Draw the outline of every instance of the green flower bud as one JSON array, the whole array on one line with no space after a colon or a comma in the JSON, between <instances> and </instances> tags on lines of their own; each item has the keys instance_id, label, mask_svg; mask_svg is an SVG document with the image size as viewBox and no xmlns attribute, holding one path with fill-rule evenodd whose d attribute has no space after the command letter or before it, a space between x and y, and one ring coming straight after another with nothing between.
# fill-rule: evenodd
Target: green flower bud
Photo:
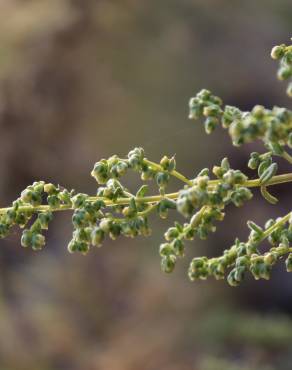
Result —
<instances>
[{"instance_id":1,"label":"green flower bud","mask_svg":"<svg viewBox=\"0 0 292 370\"><path fill-rule=\"evenodd\" d=\"M80 193L77 193L72 199L72 205L74 209L80 208L84 207L87 199L88 199L88 195Z\"/></svg>"},{"instance_id":2,"label":"green flower bud","mask_svg":"<svg viewBox=\"0 0 292 370\"><path fill-rule=\"evenodd\" d=\"M58 197L62 203L66 205L71 206L72 202L71 201L71 194L68 190L64 189L63 191L59 192Z\"/></svg>"},{"instance_id":3,"label":"green flower bud","mask_svg":"<svg viewBox=\"0 0 292 370\"><path fill-rule=\"evenodd\" d=\"M45 184L44 187L44 192L50 195L54 194L58 191L57 190L56 186L51 183L47 183L49 184Z\"/></svg>"},{"instance_id":4,"label":"green flower bud","mask_svg":"<svg viewBox=\"0 0 292 370\"><path fill-rule=\"evenodd\" d=\"M108 164L106 160L101 160L103 161L98 162L95 164L93 169L91 172L91 176L95 178L96 181L100 184L104 184L108 181L109 177L109 171Z\"/></svg>"},{"instance_id":5,"label":"green flower bud","mask_svg":"<svg viewBox=\"0 0 292 370\"><path fill-rule=\"evenodd\" d=\"M200 100L206 101L210 100L211 96L212 96L210 91L206 89L202 89L198 94L197 92L197 98L202 99Z\"/></svg>"},{"instance_id":6,"label":"green flower bud","mask_svg":"<svg viewBox=\"0 0 292 370\"><path fill-rule=\"evenodd\" d=\"M267 183L276 173L278 169L278 167L277 163L273 163L270 165L264 170L260 176L260 183L263 184Z\"/></svg>"},{"instance_id":7,"label":"green flower bud","mask_svg":"<svg viewBox=\"0 0 292 370\"><path fill-rule=\"evenodd\" d=\"M283 45L279 45L281 46L276 46L272 48L271 53L271 57L276 60L280 59L284 56L285 50L285 46Z\"/></svg>"},{"instance_id":8,"label":"green flower bud","mask_svg":"<svg viewBox=\"0 0 292 370\"><path fill-rule=\"evenodd\" d=\"M157 184L161 189L165 189L168 184L169 180L170 177L168 173L164 172L158 172L155 177L156 179Z\"/></svg>"},{"instance_id":9,"label":"green flower bud","mask_svg":"<svg viewBox=\"0 0 292 370\"><path fill-rule=\"evenodd\" d=\"M173 255L168 255L170 256L166 256L162 257L161 262L161 270L166 273L170 273L174 270L176 261L176 257Z\"/></svg>"},{"instance_id":10,"label":"green flower bud","mask_svg":"<svg viewBox=\"0 0 292 370\"><path fill-rule=\"evenodd\" d=\"M176 256L181 257L185 256L184 255L184 245L181 239L177 238L178 239L173 240L172 244L173 248L174 251Z\"/></svg>"},{"instance_id":11,"label":"green flower bud","mask_svg":"<svg viewBox=\"0 0 292 370\"><path fill-rule=\"evenodd\" d=\"M73 215L72 218L72 222L75 228L88 226L90 219L90 215L85 210L81 209L76 209L78 210L75 210Z\"/></svg>"},{"instance_id":12,"label":"green flower bud","mask_svg":"<svg viewBox=\"0 0 292 370\"><path fill-rule=\"evenodd\" d=\"M220 166L221 167L217 166L213 166L213 167L212 171L214 175L218 178L222 178L226 171Z\"/></svg>"},{"instance_id":13,"label":"green flower bud","mask_svg":"<svg viewBox=\"0 0 292 370\"><path fill-rule=\"evenodd\" d=\"M141 148L136 148L134 149L128 153L128 162L131 168L132 168L135 170L140 170L141 167L143 163L143 161L145 154L143 149Z\"/></svg>"},{"instance_id":14,"label":"green flower bud","mask_svg":"<svg viewBox=\"0 0 292 370\"><path fill-rule=\"evenodd\" d=\"M219 114L220 116L221 111L220 107L218 105L212 104L204 107L203 111L203 115L206 117L218 117Z\"/></svg>"},{"instance_id":15,"label":"green flower bud","mask_svg":"<svg viewBox=\"0 0 292 370\"><path fill-rule=\"evenodd\" d=\"M211 134L215 129L218 126L219 122L218 118L213 116L208 116L205 121L204 124L205 131L207 134Z\"/></svg>"},{"instance_id":16,"label":"green flower bud","mask_svg":"<svg viewBox=\"0 0 292 370\"><path fill-rule=\"evenodd\" d=\"M208 271L208 259L205 257L197 257L192 260L188 271L188 275L191 281L193 281L197 279L205 280L208 276L209 272Z\"/></svg>"},{"instance_id":17,"label":"green flower bud","mask_svg":"<svg viewBox=\"0 0 292 370\"><path fill-rule=\"evenodd\" d=\"M28 188L24 190L21 194L21 199L24 203L28 203L32 205L32 206L36 206L40 205L42 201L41 192L35 190L34 186L29 186ZM37 182L35 186L38 190L39 189L39 185Z\"/></svg>"},{"instance_id":18,"label":"green flower bud","mask_svg":"<svg viewBox=\"0 0 292 370\"><path fill-rule=\"evenodd\" d=\"M57 195L56 195L52 194L54 195L49 195L47 198L47 202L50 207L54 209L55 208L61 207L60 206L61 202Z\"/></svg>"},{"instance_id":19,"label":"green flower bud","mask_svg":"<svg viewBox=\"0 0 292 370\"><path fill-rule=\"evenodd\" d=\"M255 118L260 119L264 117L265 113L265 108L261 105L257 105L252 109L251 113Z\"/></svg>"},{"instance_id":20,"label":"green flower bud","mask_svg":"<svg viewBox=\"0 0 292 370\"><path fill-rule=\"evenodd\" d=\"M230 271L230 272L227 278L227 281L230 286L237 286L243 281L246 268L242 266L241 267L237 267Z\"/></svg>"},{"instance_id":21,"label":"green flower bud","mask_svg":"<svg viewBox=\"0 0 292 370\"><path fill-rule=\"evenodd\" d=\"M277 76L279 80L285 80L289 79L292 75L292 70L291 68L286 66L283 66L278 69Z\"/></svg>"},{"instance_id":22,"label":"green flower bud","mask_svg":"<svg viewBox=\"0 0 292 370\"><path fill-rule=\"evenodd\" d=\"M116 166L116 172L118 177L124 176L126 173L128 168L128 164L124 161L119 161Z\"/></svg>"},{"instance_id":23,"label":"green flower bud","mask_svg":"<svg viewBox=\"0 0 292 370\"><path fill-rule=\"evenodd\" d=\"M168 157L166 156L165 156L160 160L160 164L161 166L164 170L168 170L169 163L170 161Z\"/></svg>"},{"instance_id":24,"label":"green flower bud","mask_svg":"<svg viewBox=\"0 0 292 370\"><path fill-rule=\"evenodd\" d=\"M110 233L109 232L111 228L112 222L113 221L107 218L105 218L101 220L99 225L100 229L106 233Z\"/></svg>"},{"instance_id":25,"label":"green flower bud","mask_svg":"<svg viewBox=\"0 0 292 370\"><path fill-rule=\"evenodd\" d=\"M83 254L87 254L87 253L89 250L89 246L86 242L82 241L78 241L78 240L73 239L69 242L68 247L68 251L71 253L77 252L81 252Z\"/></svg>"},{"instance_id":26,"label":"green flower bud","mask_svg":"<svg viewBox=\"0 0 292 370\"><path fill-rule=\"evenodd\" d=\"M45 183L44 181L37 181L39 182L34 182L32 186L35 192L40 193L42 193L44 191L44 187Z\"/></svg>"},{"instance_id":27,"label":"green flower bud","mask_svg":"<svg viewBox=\"0 0 292 370\"><path fill-rule=\"evenodd\" d=\"M257 280L261 278L268 280L270 277L271 270L271 266L264 263L264 257L255 255L252 255L251 258L251 263L250 270L256 280Z\"/></svg>"},{"instance_id":28,"label":"green flower bud","mask_svg":"<svg viewBox=\"0 0 292 370\"><path fill-rule=\"evenodd\" d=\"M42 212L38 214L38 219L40 223L41 228L47 230L49 222L51 222L53 218L53 213L49 211L45 212Z\"/></svg>"},{"instance_id":29,"label":"green flower bud","mask_svg":"<svg viewBox=\"0 0 292 370\"><path fill-rule=\"evenodd\" d=\"M121 228L120 224L112 222L110 225L109 236L112 240L116 240L116 239L121 233ZM101 225L100 226L102 229Z\"/></svg>"},{"instance_id":30,"label":"green flower bud","mask_svg":"<svg viewBox=\"0 0 292 370\"><path fill-rule=\"evenodd\" d=\"M277 253L273 252L269 252L264 255L264 263L269 266L271 266L275 264L277 260L278 256L277 257Z\"/></svg>"},{"instance_id":31,"label":"green flower bud","mask_svg":"<svg viewBox=\"0 0 292 370\"><path fill-rule=\"evenodd\" d=\"M228 128L235 119L240 119L242 115L242 113L238 108L231 106L227 106L229 105L225 106L225 111L223 112L222 121L222 125L224 128Z\"/></svg>"},{"instance_id":32,"label":"green flower bud","mask_svg":"<svg viewBox=\"0 0 292 370\"><path fill-rule=\"evenodd\" d=\"M250 200L253 196L252 192L247 188L243 187L239 187L233 192L232 193L230 198L234 205L238 207L242 206L246 200L247 201Z\"/></svg>"},{"instance_id":33,"label":"green flower bud","mask_svg":"<svg viewBox=\"0 0 292 370\"><path fill-rule=\"evenodd\" d=\"M196 120L202 117L203 111L203 107L202 105L198 105L198 106L191 107L189 110L189 114L188 118L191 119Z\"/></svg>"},{"instance_id":34,"label":"green flower bud","mask_svg":"<svg viewBox=\"0 0 292 370\"><path fill-rule=\"evenodd\" d=\"M256 170L260 163L260 158L259 153L255 152L252 152L250 156L249 162L248 163L248 167L251 169Z\"/></svg>"},{"instance_id":35,"label":"green flower bud","mask_svg":"<svg viewBox=\"0 0 292 370\"><path fill-rule=\"evenodd\" d=\"M38 251L36 250L40 250L44 247L45 243L45 237L41 234L37 233L33 233L32 235L31 242L31 246L33 250Z\"/></svg>"},{"instance_id":36,"label":"green flower bud","mask_svg":"<svg viewBox=\"0 0 292 370\"><path fill-rule=\"evenodd\" d=\"M179 232L177 228L176 227L172 227L170 228L165 232L164 236L167 241L171 241L179 236Z\"/></svg>"},{"instance_id":37,"label":"green flower bud","mask_svg":"<svg viewBox=\"0 0 292 370\"><path fill-rule=\"evenodd\" d=\"M32 242L32 234L30 230L26 229L25 229L22 234L21 241L21 245L24 247L30 247Z\"/></svg>"},{"instance_id":38,"label":"green flower bud","mask_svg":"<svg viewBox=\"0 0 292 370\"><path fill-rule=\"evenodd\" d=\"M174 249L172 245L168 243L165 243L161 244L159 249L159 253L161 257L165 256L174 255Z\"/></svg>"}]
</instances>

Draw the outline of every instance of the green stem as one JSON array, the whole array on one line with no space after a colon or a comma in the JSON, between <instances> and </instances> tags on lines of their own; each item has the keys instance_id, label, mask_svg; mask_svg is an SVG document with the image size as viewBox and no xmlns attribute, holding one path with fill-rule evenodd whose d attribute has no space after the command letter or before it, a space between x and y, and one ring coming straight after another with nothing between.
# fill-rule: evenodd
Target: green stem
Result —
<instances>
[{"instance_id":1,"label":"green stem","mask_svg":"<svg viewBox=\"0 0 292 370\"><path fill-rule=\"evenodd\" d=\"M285 150L282 156L283 158L287 160L291 165L292 163L292 156L287 152Z\"/></svg>"},{"instance_id":2,"label":"green stem","mask_svg":"<svg viewBox=\"0 0 292 370\"><path fill-rule=\"evenodd\" d=\"M194 185L193 184L193 182L177 171L175 170L174 170L170 172L170 174L183 182L184 182L190 186ZM143 160L145 164L146 164L153 168L151 169L157 170L163 172L165 172L165 170L158 164L154 162L150 161L146 159L145 159Z\"/></svg>"},{"instance_id":3,"label":"green stem","mask_svg":"<svg viewBox=\"0 0 292 370\"><path fill-rule=\"evenodd\" d=\"M289 212L288 214L284 216L278 221L270 227L264 231L262 238L263 239L267 238L268 236L272 234L274 230L275 230L280 226L285 223L288 222L291 216L292 212Z\"/></svg>"},{"instance_id":4,"label":"green stem","mask_svg":"<svg viewBox=\"0 0 292 370\"><path fill-rule=\"evenodd\" d=\"M157 204L150 204L148 208L143 211L139 212L137 212L136 216L143 216L143 217L147 216L157 208ZM119 222L123 221L125 219L123 218L113 218L114 221Z\"/></svg>"},{"instance_id":5,"label":"green stem","mask_svg":"<svg viewBox=\"0 0 292 370\"><path fill-rule=\"evenodd\" d=\"M24 212L40 212L51 211L53 212L58 211L73 210L72 206L68 205L61 205L57 208L53 208L48 205L40 205L34 207L30 205L24 205L19 207L19 211ZM154 204L160 201L164 198L169 198L175 200L179 197L179 192L175 192L162 195L157 195L142 197L135 197L136 202ZM87 199L93 202L99 200L103 201L106 206L125 205L129 204L132 197L119 198L114 201L112 201L103 197L92 196ZM276 175L269 180L264 186L268 186L290 182L292 182L292 173L288 173L286 174ZM249 188L260 187L261 185L259 177L258 179L248 180L241 185ZM221 180L210 180L207 187L211 190L215 186L221 182ZM5 208L0 208L0 215L5 214L8 210L12 210L14 207L7 207Z\"/></svg>"}]
</instances>

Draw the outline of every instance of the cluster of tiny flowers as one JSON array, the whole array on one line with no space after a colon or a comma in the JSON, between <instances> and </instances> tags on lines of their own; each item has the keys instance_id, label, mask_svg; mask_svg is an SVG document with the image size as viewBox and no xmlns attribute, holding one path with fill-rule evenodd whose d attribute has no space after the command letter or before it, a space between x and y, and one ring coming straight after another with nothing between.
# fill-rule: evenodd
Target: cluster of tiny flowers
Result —
<instances>
[{"instance_id":1,"label":"cluster of tiny flowers","mask_svg":"<svg viewBox=\"0 0 292 370\"><path fill-rule=\"evenodd\" d=\"M206 133L211 133L221 123L222 127L228 129L230 135L234 146L236 146L260 139L265 143L266 147L276 155L283 155L285 144L292 148L292 112L285 108L275 107L271 110L267 109L260 105L254 107L251 112L244 112L237 108L229 105L223 107L222 102L219 98L213 95L207 90L203 90L194 97L190 99L189 106L190 110L189 117L191 119L205 118L204 124Z\"/></svg>"},{"instance_id":2,"label":"cluster of tiny flowers","mask_svg":"<svg viewBox=\"0 0 292 370\"><path fill-rule=\"evenodd\" d=\"M271 110L257 104L249 113L232 106L223 106L222 100L207 90L203 90L189 101L190 119L204 118L205 131L209 134L220 124L229 131L234 146L261 139L268 151L264 153L251 152L247 167L258 172L258 179L250 179L239 170L232 169L227 158L223 159L219 166L214 166L212 171L205 167L194 179L189 179L177 171L175 157L163 156L158 164L146 158L143 148L134 148L124 159L114 155L95 164L91 174L98 184L96 194L91 196L41 181L35 182L24 190L11 207L0 208L0 238L7 237L14 225L22 228L21 245L37 251L43 248L45 244L44 232L53 218L53 213L57 211L72 211L73 236L68 245L68 251L87 254L91 246L100 247L106 238L114 240L121 236L133 238L150 235L149 216L155 212L162 219L167 218L170 210L174 210L187 219L185 223L176 222L164 234L165 241L160 245L161 267L164 272L169 273L173 271L178 259L184 257L186 241L196 238L206 239L210 232L216 232L216 222L223 220L227 205L240 207L253 197L250 187L259 187L264 198L274 205L279 200L268 192L268 187L275 184L292 181L292 173L277 175L278 166L274 159L274 155L282 157L292 164L292 156L285 150L292 147L292 111L284 108L275 107ZM286 267L288 272L292 271L292 250L289 246L292 240L292 212L284 217L268 221L263 229L250 220L248 224L250 232L247 242L241 242L237 239L232 247L216 258L196 257L191 261L188 271L189 280L207 279L210 275L217 279L227 278L228 283L232 286L238 285L243 279L246 273L250 272L255 279L269 279L273 265L286 255ZM278 75L280 79L289 79L292 75L292 46L279 45L272 50L271 56L280 61ZM154 181L158 188L158 194L149 196L149 186L145 183L133 194L122 183L122 178L130 171L135 171L143 182ZM186 184L178 192L168 194L166 190L172 176ZM265 239L271 244L270 249L265 253L260 253L259 246ZM287 93L292 97L292 86L290 82Z\"/></svg>"},{"instance_id":3,"label":"cluster of tiny flowers","mask_svg":"<svg viewBox=\"0 0 292 370\"><path fill-rule=\"evenodd\" d=\"M21 244L24 247L30 247L35 250L42 249L45 244L45 238L42 234L42 230L47 230L49 222L53 219L53 215L52 211L57 208L71 206L71 194L66 189L62 189L51 184L46 184L42 181L34 182L34 183L23 190L20 196L6 212L0 215L0 238L3 238L7 236L14 225L18 225L20 228L24 228L28 223L37 209L38 210L36 218L29 228L25 228L22 233ZM50 209L48 210L42 210L42 203L45 197Z\"/></svg>"},{"instance_id":4,"label":"cluster of tiny flowers","mask_svg":"<svg viewBox=\"0 0 292 370\"><path fill-rule=\"evenodd\" d=\"M238 207L243 205L245 201L249 200L253 197L251 191L243 185L247 181L247 177L240 171L231 169L227 158L223 158L220 166L214 166L212 172L217 177L218 181L210 183L209 168L203 169L193 181L194 185L186 188L180 191L177 200L177 210L185 217L191 218L189 222L182 225L175 222L175 226L168 229L165 234L166 243L160 244L161 266L165 272L171 272L174 268L177 257L184 257L184 240L193 240L196 235L201 239L206 239L209 233L216 231L215 221L221 221L224 217L223 211L226 206L231 203Z\"/></svg>"},{"instance_id":5,"label":"cluster of tiny flowers","mask_svg":"<svg viewBox=\"0 0 292 370\"><path fill-rule=\"evenodd\" d=\"M271 57L276 60L279 60L279 66L277 75L280 80L291 80L292 74L292 49L291 45L288 46L284 44L283 44L276 46L272 49L271 53ZM292 97L292 82L289 82L287 89L287 93L289 97Z\"/></svg>"},{"instance_id":6,"label":"cluster of tiny flowers","mask_svg":"<svg viewBox=\"0 0 292 370\"><path fill-rule=\"evenodd\" d=\"M227 274L227 282L232 286L236 286L240 284L244 278L245 274L249 271L256 280L262 279L269 280L273 265L286 254L286 266L287 272L292 272L292 250L289 246L292 241L292 220L290 215L290 219L286 218L279 218L275 220L271 219L265 223L265 230L251 221L247 223L251 231L247 242L241 242L237 239L234 245L229 249L224 251L223 255L219 257L209 259L206 257L198 257L193 259L190 265L188 273L191 280L195 280L199 279L204 280L211 276L217 279L224 279ZM266 237L271 246L267 253L261 254L258 249L259 245Z\"/></svg>"},{"instance_id":7,"label":"cluster of tiny flowers","mask_svg":"<svg viewBox=\"0 0 292 370\"><path fill-rule=\"evenodd\" d=\"M92 246L100 246L107 235L113 240L122 235L126 237L147 236L151 233L148 221L148 214L155 210L162 219L166 218L170 209L176 209L176 201L164 195L171 173L175 170L176 164L174 157L170 158L164 155L159 164L148 161L142 148L136 148L129 152L126 159L122 159L115 155L107 159L103 159L95 164L91 174L99 184L96 196L92 197L86 194L69 191L61 187L39 181L27 187L16 201L0 215L0 237L3 238L8 236L12 226L17 225L24 229L35 213L36 217L30 227L23 230L21 241L22 247L30 247L35 250L41 249L45 244L45 238L41 231L48 229L48 224L52 220L54 211L72 209L73 236L68 245L69 252L79 252L86 254ZM119 180L129 170L137 171L143 181L155 180L160 192L159 200L152 202L144 202L149 187L145 184L140 187L134 196Z\"/></svg>"},{"instance_id":8,"label":"cluster of tiny flowers","mask_svg":"<svg viewBox=\"0 0 292 370\"><path fill-rule=\"evenodd\" d=\"M159 187L160 191L163 193L169 181L171 172L175 170L176 164L174 157L170 158L164 156L161 160L159 165L154 166L153 163L146 160L144 150L141 148L135 148L128 153L127 159L122 159L115 155L108 159L104 159L96 163L91 173L98 183L99 184L106 184L111 179L118 179L126 174L129 168L141 174L141 180L145 181L154 179Z\"/></svg>"}]
</instances>

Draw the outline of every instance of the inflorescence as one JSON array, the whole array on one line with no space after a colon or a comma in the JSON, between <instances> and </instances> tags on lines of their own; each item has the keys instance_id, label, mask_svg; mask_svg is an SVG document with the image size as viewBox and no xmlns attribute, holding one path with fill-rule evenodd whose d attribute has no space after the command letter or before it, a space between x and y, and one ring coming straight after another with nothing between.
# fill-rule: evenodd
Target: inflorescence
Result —
<instances>
[{"instance_id":1,"label":"inflorescence","mask_svg":"<svg viewBox=\"0 0 292 370\"><path fill-rule=\"evenodd\" d=\"M292 181L292 173L277 174L278 166L274 157L281 157L292 164L292 156L287 152L292 146L292 111L278 107L270 109L257 105L249 112L244 112L237 108L229 105L223 106L222 100L207 90L203 90L189 100L190 119L204 119L204 127L208 134L221 124L223 128L228 129L233 145L238 146L256 140L262 140L266 149L265 153L252 152L248 161L248 168L257 171L257 178L251 180L240 170L232 169L227 157L211 169L206 168L202 170L193 178L189 179L176 170L176 158L164 156L158 164L148 160L142 148L136 148L129 152L126 158L121 158L115 155L107 159L103 159L95 164L91 174L98 184L96 196L91 196L41 181L36 182L26 188L12 206L0 209L0 237L4 238L8 236L13 226L18 225L22 229L21 246L41 250L45 244L44 232L53 218L54 212L72 210L73 236L68 245L69 252L80 252L85 255L92 246L100 247L106 237L115 240L120 236L131 237L150 235L149 216L155 212L162 219L167 218L169 211L175 210L187 220L183 223L177 222L164 233L165 241L160 245L161 267L166 274L172 272L178 259L184 257L186 241L196 238L206 239L211 232L215 232L217 221L223 221L226 207L230 205L241 207L253 197L252 188L259 187L263 196L268 202L275 204L278 200L267 189L273 185ZM210 276L220 279L226 278L231 287L238 285L248 271L257 279L269 279L273 265L285 255L287 271L292 271L292 211L283 217L268 220L263 228L251 221L247 223L250 233L245 243L236 239L231 247L225 250L221 256L212 258L196 257L191 261L188 271L189 280L205 279ZM278 75L279 79L289 79L292 75L292 46L281 45L273 48L271 56L280 61ZM160 192L156 195L149 195L149 185L143 184L134 195L122 184L121 179L129 171L137 172L143 182L154 181ZM177 192L167 193L167 187L172 176L184 183L184 187ZM260 246L266 239L270 245L270 249L263 254L260 250ZM287 92L292 97L292 86L290 82Z\"/></svg>"}]
</instances>

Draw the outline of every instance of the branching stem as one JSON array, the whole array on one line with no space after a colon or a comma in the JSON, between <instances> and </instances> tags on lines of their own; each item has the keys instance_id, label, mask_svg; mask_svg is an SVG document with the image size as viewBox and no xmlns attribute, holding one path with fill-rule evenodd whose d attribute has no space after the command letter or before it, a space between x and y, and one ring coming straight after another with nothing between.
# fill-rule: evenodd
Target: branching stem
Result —
<instances>
[{"instance_id":1,"label":"branching stem","mask_svg":"<svg viewBox=\"0 0 292 370\"><path fill-rule=\"evenodd\" d=\"M175 177L185 183L192 187L193 183L193 182L177 171L175 170L174 170L169 173L174 177ZM146 159L144 159L143 162L148 165L152 168L156 170L164 172L163 171L165 170L160 165L154 162L150 161Z\"/></svg>"},{"instance_id":2,"label":"branching stem","mask_svg":"<svg viewBox=\"0 0 292 370\"><path fill-rule=\"evenodd\" d=\"M48 205L41 205L34 207L30 205L19 206L19 211L24 212L38 212L53 211L51 212L60 211L64 211L73 209L70 205L60 205L59 207L53 208ZM174 199L174 200L178 198L179 192L175 192L162 195L157 195L141 197L135 197L136 202L140 202L145 203L154 204L160 201L165 198ZM128 205L132 197L119 198L114 201L112 201L103 197L91 196L88 200L93 202L99 200L103 201L107 206L124 205ZM277 175L271 178L266 184L266 186L270 186L283 183L292 182L292 173ZM260 179L258 178L251 180L247 180L242 186L250 188L259 187L261 186ZM220 183L220 180L209 180L208 186L210 189ZM0 208L0 215L5 213L9 210L14 208L12 207L7 207L5 208ZM194 184L188 180L190 183L190 187Z\"/></svg>"}]
</instances>

